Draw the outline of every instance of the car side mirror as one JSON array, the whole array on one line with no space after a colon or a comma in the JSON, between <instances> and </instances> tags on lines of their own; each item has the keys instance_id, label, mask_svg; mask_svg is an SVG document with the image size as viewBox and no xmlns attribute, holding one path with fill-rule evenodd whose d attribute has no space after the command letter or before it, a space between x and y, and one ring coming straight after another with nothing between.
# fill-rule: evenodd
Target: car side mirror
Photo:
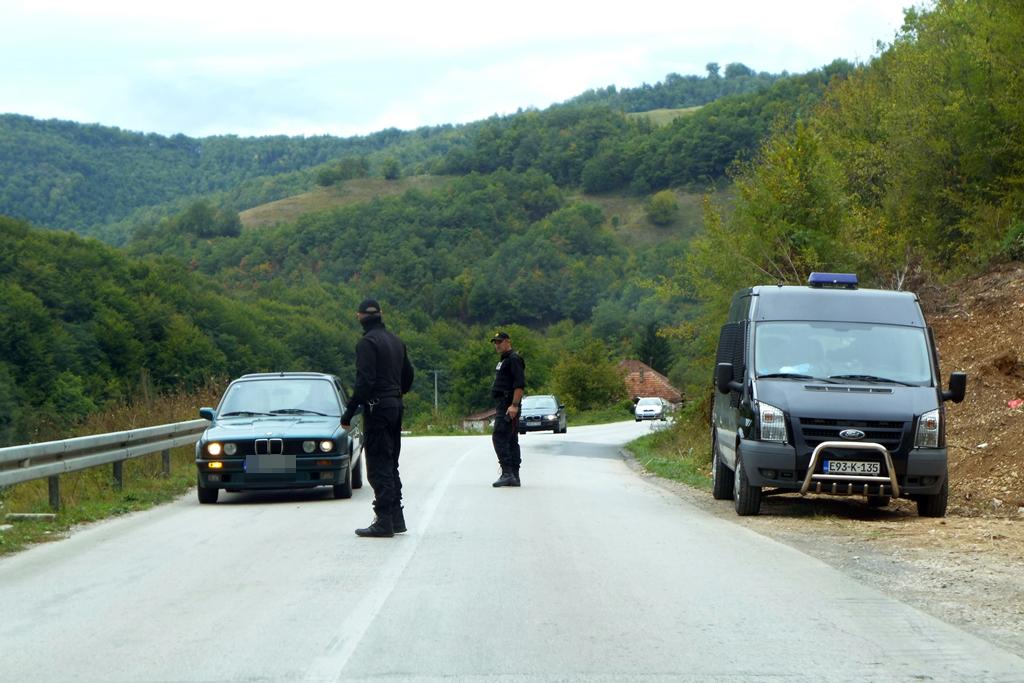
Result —
<instances>
[{"instance_id":1,"label":"car side mirror","mask_svg":"<svg viewBox=\"0 0 1024 683\"><path fill-rule=\"evenodd\" d=\"M215 418L215 412L213 408L209 407L201 407L199 410L199 417L213 422Z\"/></svg>"},{"instance_id":2,"label":"car side mirror","mask_svg":"<svg viewBox=\"0 0 1024 683\"><path fill-rule=\"evenodd\" d=\"M715 381L718 391L723 394L727 394L733 391L742 391L742 386L740 383L733 381L733 365L730 363L719 363L716 367Z\"/></svg>"},{"instance_id":3,"label":"car side mirror","mask_svg":"<svg viewBox=\"0 0 1024 683\"><path fill-rule=\"evenodd\" d=\"M961 403L965 398L967 379L966 373L960 372L953 372L950 376L948 384L948 390L942 392L942 401L952 400L955 403Z\"/></svg>"},{"instance_id":4,"label":"car side mirror","mask_svg":"<svg viewBox=\"0 0 1024 683\"><path fill-rule=\"evenodd\" d=\"M558 404L559 409L565 409L565 404L559 403L561 404Z\"/></svg>"}]
</instances>

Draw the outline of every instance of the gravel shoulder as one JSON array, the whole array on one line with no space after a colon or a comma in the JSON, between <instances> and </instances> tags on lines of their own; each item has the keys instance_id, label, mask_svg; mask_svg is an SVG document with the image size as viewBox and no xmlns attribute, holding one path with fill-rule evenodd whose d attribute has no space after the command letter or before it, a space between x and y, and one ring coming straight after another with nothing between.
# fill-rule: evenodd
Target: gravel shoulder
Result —
<instances>
[{"instance_id":1,"label":"gravel shoulder","mask_svg":"<svg viewBox=\"0 0 1024 683\"><path fill-rule=\"evenodd\" d=\"M869 508L862 497L807 497L791 494L765 497L760 516L740 517L734 512L731 501L715 501L710 493L648 473L628 452L622 451L627 464L639 475L708 513L746 527L821 560L849 576L936 617L1013 652L1024 652L1024 519L952 516L941 519L918 518L914 502L900 500L881 510Z\"/></svg>"}]
</instances>

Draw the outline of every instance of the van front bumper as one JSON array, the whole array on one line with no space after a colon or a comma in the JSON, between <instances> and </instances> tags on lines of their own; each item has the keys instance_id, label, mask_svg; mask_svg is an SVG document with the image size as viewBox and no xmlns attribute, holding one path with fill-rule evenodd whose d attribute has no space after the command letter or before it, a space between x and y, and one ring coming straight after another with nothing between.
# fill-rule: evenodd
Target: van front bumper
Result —
<instances>
[{"instance_id":1,"label":"van front bumper","mask_svg":"<svg viewBox=\"0 0 1024 683\"><path fill-rule=\"evenodd\" d=\"M799 491L806 475L810 459L810 452L799 458L792 445L741 439L740 448L749 485ZM933 495L939 493L947 476L948 455L946 448L913 448L907 456L892 455L901 497L909 497L917 495ZM863 486L855 486L853 493L863 495ZM836 493L848 493L845 485ZM874 485L872 495L878 495L878 487ZM830 486L828 492L832 493Z\"/></svg>"}]
</instances>

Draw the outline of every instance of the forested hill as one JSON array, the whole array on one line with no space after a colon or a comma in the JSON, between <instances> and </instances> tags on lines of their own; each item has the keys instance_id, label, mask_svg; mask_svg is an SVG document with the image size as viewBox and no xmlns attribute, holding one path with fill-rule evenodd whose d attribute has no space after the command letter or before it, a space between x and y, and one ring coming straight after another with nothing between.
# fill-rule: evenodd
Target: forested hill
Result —
<instances>
[{"instance_id":1,"label":"forested hill","mask_svg":"<svg viewBox=\"0 0 1024 683\"><path fill-rule=\"evenodd\" d=\"M363 137L340 138L330 136L241 138L234 136L220 136L197 139L179 135L168 137L124 131L116 128L53 120L43 121L24 116L7 114L0 118L0 214L24 219L43 226L87 232L89 228L121 219L135 209L183 197L204 195L233 188L248 180L308 169L336 158L351 155L367 155L413 137L433 134L441 129L407 133L391 129ZM295 189L284 186L264 200L277 199Z\"/></svg>"},{"instance_id":2,"label":"forested hill","mask_svg":"<svg viewBox=\"0 0 1024 683\"><path fill-rule=\"evenodd\" d=\"M640 87L594 91L539 113L534 110L460 126L439 126L404 132L392 129L361 137L340 138L330 136L241 138L234 136L195 138L136 133L108 127L52 120L42 121L19 115L0 116L0 212L38 225L100 235L114 242L122 242L131 225L103 231L100 227L128 219L138 221L137 210L168 204L157 215L182 209L181 200L206 196L226 208L241 210L309 189L341 167L347 170L333 177L355 174L372 175L438 173L463 173L484 169L479 156L491 154L490 141L497 138L516 149L516 160L501 159L500 166L519 171L536 165L553 174L559 183L580 183L583 164L599 151L596 146L611 135L603 153L642 143L643 126L629 126L620 114L642 106L682 108L736 94L761 92L781 77L765 73L757 74L743 65L728 65L724 77L712 71L705 77L669 75L664 82ZM730 148L715 151L721 158L713 169L704 168L693 176L719 175L738 150ZM572 138L583 142L582 152L568 153L557 135L570 127L578 129ZM745 151L766 127L754 117L755 130L742 140ZM617 183L628 185L630 169L617 169ZM775 95L774 100L790 98L792 92Z\"/></svg>"}]
</instances>

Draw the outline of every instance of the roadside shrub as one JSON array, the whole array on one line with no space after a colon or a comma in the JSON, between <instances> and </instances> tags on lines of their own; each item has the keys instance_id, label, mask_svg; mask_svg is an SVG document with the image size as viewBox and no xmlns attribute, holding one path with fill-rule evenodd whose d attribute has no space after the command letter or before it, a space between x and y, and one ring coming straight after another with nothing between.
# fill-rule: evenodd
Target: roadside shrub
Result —
<instances>
[{"instance_id":1,"label":"roadside shrub","mask_svg":"<svg viewBox=\"0 0 1024 683\"><path fill-rule=\"evenodd\" d=\"M1024 260L1024 221L1013 224L1009 229L1001 242L1000 249L1001 253L1011 260Z\"/></svg>"}]
</instances>

